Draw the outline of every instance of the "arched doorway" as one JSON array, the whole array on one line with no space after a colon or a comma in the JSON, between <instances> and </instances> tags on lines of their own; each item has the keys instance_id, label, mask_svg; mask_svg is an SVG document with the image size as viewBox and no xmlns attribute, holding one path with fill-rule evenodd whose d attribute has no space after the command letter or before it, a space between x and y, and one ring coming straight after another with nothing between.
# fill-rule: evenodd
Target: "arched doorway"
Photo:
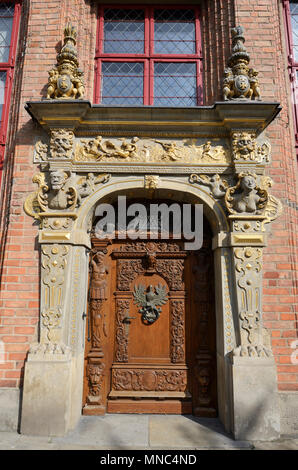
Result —
<instances>
[{"instance_id":1,"label":"arched doorway","mask_svg":"<svg viewBox=\"0 0 298 470\"><path fill-rule=\"evenodd\" d=\"M129 236L122 239L116 238L111 241L98 239L93 232L90 259L88 314L86 334L83 414L124 413L171 413L213 417L217 415L216 336L214 274L213 254L211 246L212 233L208 221L204 216L204 238L202 248L196 251L185 250L184 240L175 238L171 230L167 239L144 231L143 236L133 241ZM147 205L151 200L137 200ZM158 203L170 203L159 199Z\"/></svg>"}]
</instances>

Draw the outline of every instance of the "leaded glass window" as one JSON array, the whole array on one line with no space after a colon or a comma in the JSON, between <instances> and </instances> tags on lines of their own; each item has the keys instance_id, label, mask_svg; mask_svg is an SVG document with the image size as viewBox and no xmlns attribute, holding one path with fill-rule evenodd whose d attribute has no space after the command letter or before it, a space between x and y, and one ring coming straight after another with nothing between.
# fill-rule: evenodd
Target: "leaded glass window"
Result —
<instances>
[{"instance_id":1,"label":"leaded glass window","mask_svg":"<svg viewBox=\"0 0 298 470\"><path fill-rule=\"evenodd\" d=\"M95 101L101 104L119 106L132 105L139 106L143 105L166 106L196 106L200 104L202 95L200 34L199 13L197 8L181 7L132 7L123 8L107 6L99 6L99 13L96 61L96 84Z\"/></svg>"}]
</instances>

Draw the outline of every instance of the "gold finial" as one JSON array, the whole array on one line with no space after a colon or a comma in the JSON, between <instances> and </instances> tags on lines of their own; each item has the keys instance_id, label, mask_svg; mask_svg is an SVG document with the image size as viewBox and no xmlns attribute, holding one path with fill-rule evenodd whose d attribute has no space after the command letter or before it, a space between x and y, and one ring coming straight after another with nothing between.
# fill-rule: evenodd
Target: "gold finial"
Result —
<instances>
[{"instance_id":1,"label":"gold finial","mask_svg":"<svg viewBox=\"0 0 298 470\"><path fill-rule=\"evenodd\" d=\"M47 99L82 99L84 94L83 72L79 67L77 56L76 41L77 33L75 28L69 21L64 28L64 43L60 52L57 56L57 65L50 70L49 74L47 94Z\"/></svg>"},{"instance_id":2,"label":"gold finial","mask_svg":"<svg viewBox=\"0 0 298 470\"><path fill-rule=\"evenodd\" d=\"M244 43L245 43L244 30L240 25L231 30L232 36L232 54L228 61L228 67L224 70L223 89L223 97L225 101L230 100L261 100L259 84L257 76L258 72L254 69L249 67L250 57L246 50Z\"/></svg>"}]
</instances>

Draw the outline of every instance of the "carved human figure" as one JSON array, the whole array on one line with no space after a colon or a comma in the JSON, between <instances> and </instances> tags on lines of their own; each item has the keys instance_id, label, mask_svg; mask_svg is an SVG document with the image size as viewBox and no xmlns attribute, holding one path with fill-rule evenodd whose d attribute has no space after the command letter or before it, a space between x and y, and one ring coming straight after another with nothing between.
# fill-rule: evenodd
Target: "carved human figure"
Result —
<instances>
[{"instance_id":1,"label":"carved human figure","mask_svg":"<svg viewBox=\"0 0 298 470\"><path fill-rule=\"evenodd\" d=\"M235 196L234 207L237 212L248 212L252 213L256 212L258 208L258 204L261 200L261 197L257 193L256 186L256 182L254 177L249 175L245 175L241 180L240 188L242 192L237 196Z\"/></svg>"},{"instance_id":2,"label":"carved human figure","mask_svg":"<svg viewBox=\"0 0 298 470\"><path fill-rule=\"evenodd\" d=\"M56 210L66 209L73 204L75 195L70 188L65 188L68 177L67 173L62 170L58 169L50 172L50 190L43 196L46 203L49 209Z\"/></svg>"},{"instance_id":3,"label":"carved human figure","mask_svg":"<svg viewBox=\"0 0 298 470\"><path fill-rule=\"evenodd\" d=\"M79 68L78 68L75 75L73 79L73 83L75 88L76 96L77 99L83 99L84 94L85 90L83 79L84 72Z\"/></svg>"},{"instance_id":4,"label":"carved human figure","mask_svg":"<svg viewBox=\"0 0 298 470\"><path fill-rule=\"evenodd\" d=\"M127 142L125 141L127 140L123 139L120 149L121 147L121 154L123 151L123 156L124 158L131 157L129 158L136 157L137 155L137 148L136 143L139 139L137 137L133 137L131 140L131 142Z\"/></svg>"},{"instance_id":5,"label":"carved human figure","mask_svg":"<svg viewBox=\"0 0 298 470\"><path fill-rule=\"evenodd\" d=\"M93 259L91 261L92 270L92 274L90 290L90 298L93 299L103 300L107 300L107 283L106 276L109 272L107 267L103 261L104 256L105 256L103 252L97 252Z\"/></svg>"},{"instance_id":6,"label":"carved human figure","mask_svg":"<svg viewBox=\"0 0 298 470\"><path fill-rule=\"evenodd\" d=\"M261 214L263 209L265 208L268 201L268 194L266 190L259 187L257 187L257 175L250 172L239 173L239 180L236 186L228 189L226 193L225 200L228 209L230 213L242 213Z\"/></svg>"}]
</instances>

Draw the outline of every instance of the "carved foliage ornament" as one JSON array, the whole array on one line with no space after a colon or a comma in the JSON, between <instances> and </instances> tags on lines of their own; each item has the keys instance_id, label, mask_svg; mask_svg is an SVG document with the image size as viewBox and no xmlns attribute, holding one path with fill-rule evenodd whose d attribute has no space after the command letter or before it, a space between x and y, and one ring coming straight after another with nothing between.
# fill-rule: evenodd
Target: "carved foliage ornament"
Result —
<instances>
[{"instance_id":1,"label":"carved foliage ornament","mask_svg":"<svg viewBox=\"0 0 298 470\"><path fill-rule=\"evenodd\" d=\"M171 361L174 363L182 363L185 359L185 344L184 337L185 333L184 328L184 308L185 310L184 300L171 300L171 314L172 318L171 325Z\"/></svg>"},{"instance_id":2,"label":"carved foliage ornament","mask_svg":"<svg viewBox=\"0 0 298 470\"><path fill-rule=\"evenodd\" d=\"M148 370L139 369L119 370L113 370L112 382L114 390L124 391L128 390L135 391L180 391L182 392L186 390L187 378L186 371L182 370Z\"/></svg>"},{"instance_id":3,"label":"carved foliage ornament","mask_svg":"<svg viewBox=\"0 0 298 470\"><path fill-rule=\"evenodd\" d=\"M116 302L116 348L115 357L118 362L128 362L128 339L127 332L125 328L124 320L128 315L129 317L130 300L118 299Z\"/></svg>"},{"instance_id":4,"label":"carved foliage ornament","mask_svg":"<svg viewBox=\"0 0 298 470\"><path fill-rule=\"evenodd\" d=\"M262 274L262 249L253 247L239 248L234 249L235 261L236 277L239 288L238 298L241 342L241 346L235 350L235 354L243 356L247 355L265 357L272 355L266 332L262 326L261 296Z\"/></svg>"},{"instance_id":5,"label":"carved foliage ornament","mask_svg":"<svg viewBox=\"0 0 298 470\"><path fill-rule=\"evenodd\" d=\"M84 94L83 72L79 67L77 56L76 43L76 38L77 34L75 29L69 22L64 29L64 44L60 52L57 56L57 65L49 71L49 75L47 93L47 99L82 99Z\"/></svg>"},{"instance_id":6,"label":"carved foliage ornament","mask_svg":"<svg viewBox=\"0 0 298 470\"><path fill-rule=\"evenodd\" d=\"M152 252L179 252L180 248L178 244L162 242L154 242L148 241L150 242L141 242L127 243L121 246L120 251L121 249L121 252Z\"/></svg>"},{"instance_id":7,"label":"carved foliage ornament","mask_svg":"<svg viewBox=\"0 0 298 470\"><path fill-rule=\"evenodd\" d=\"M42 333L41 337L43 343L47 340L51 343L59 343L61 339L60 336L60 331L62 315L62 310L64 295L64 291L63 287L65 276L65 269L67 264L68 246L55 244L53 245L44 245L41 250L42 260L41 258L42 271L41 276L42 280L43 298L43 306L41 314L41 326L45 328L46 336L46 340Z\"/></svg>"}]
</instances>

